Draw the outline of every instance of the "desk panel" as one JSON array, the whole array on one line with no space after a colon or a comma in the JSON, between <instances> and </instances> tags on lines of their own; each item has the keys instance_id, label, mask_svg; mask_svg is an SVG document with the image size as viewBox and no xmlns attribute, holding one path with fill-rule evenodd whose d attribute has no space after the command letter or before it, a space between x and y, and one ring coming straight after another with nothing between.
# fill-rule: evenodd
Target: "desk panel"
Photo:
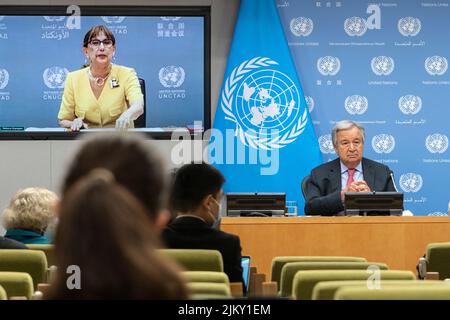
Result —
<instances>
[{"instance_id":1,"label":"desk panel","mask_svg":"<svg viewBox=\"0 0 450 320\"><path fill-rule=\"evenodd\" d=\"M235 218L223 217L220 229L240 236L243 254L252 256L252 265L257 267L259 272L265 273L270 280L271 261L274 256L293 255L336 255L365 257L369 261L388 263L389 269L410 270L416 274L415 267L420 256L424 255L428 242L450 242L450 217L367 217L353 216L351 217L275 217L271 218L259 217L239 217Z\"/></svg>"}]
</instances>

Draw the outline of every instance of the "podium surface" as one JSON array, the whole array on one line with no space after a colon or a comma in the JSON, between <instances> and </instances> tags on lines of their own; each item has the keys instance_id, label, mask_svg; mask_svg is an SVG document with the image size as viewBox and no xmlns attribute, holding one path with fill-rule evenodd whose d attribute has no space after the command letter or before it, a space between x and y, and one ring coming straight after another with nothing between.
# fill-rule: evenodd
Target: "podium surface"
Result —
<instances>
[{"instance_id":1,"label":"podium surface","mask_svg":"<svg viewBox=\"0 0 450 320\"><path fill-rule=\"evenodd\" d=\"M419 258L425 253L427 244L433 242L450 242L450 217L421 216L405 217L392 216L382 217L343 216L329 217L318 217L275 217L271 218L257 217L222 217L221 230L241 236L242 255L248 255L252 257L252 266L256 266L259 272L265 273L270 280L271 274L271 259L276 256L302 255L309 256L325 255L365 257L369 262L386 262L390 270L409 270L417 274L415 267Z\"/></svg>"}]
</instances>

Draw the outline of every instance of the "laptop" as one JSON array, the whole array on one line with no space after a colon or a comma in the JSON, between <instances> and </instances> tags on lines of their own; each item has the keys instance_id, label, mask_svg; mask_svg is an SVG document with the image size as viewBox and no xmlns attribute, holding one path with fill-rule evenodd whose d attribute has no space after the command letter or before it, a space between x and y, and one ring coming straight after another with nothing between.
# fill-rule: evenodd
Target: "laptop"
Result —
<instances>
[{"instance_id":1,"label":"laptop","mask_svg":"<svg viewBox=\"0 0 450 320\"><path fill-rule=\"evenodd\" d=\"M250 273L250 263L251 257L249 256L242 256L241 259L241 263L243 274L243 278L245 286L247 289L248 292L249 277Z\"/></svg>"}]
</instances>

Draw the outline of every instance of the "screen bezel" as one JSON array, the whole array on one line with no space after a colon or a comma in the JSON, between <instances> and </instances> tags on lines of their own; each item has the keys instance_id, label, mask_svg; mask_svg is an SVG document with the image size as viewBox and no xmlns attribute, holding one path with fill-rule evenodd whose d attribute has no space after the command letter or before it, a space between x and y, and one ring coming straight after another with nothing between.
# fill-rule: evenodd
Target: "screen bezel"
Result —
<instances>
[{"instance_id":1,"label":"screen bezel","mask_svg":"<svg viewBox=\"0 0 450 320\"><path fill-rule=\"evenodd\" d=\"M211 128L211 6L122 6L92 5L94 6L79 6L81 10L81 16L188 16L200 16L204 18L204 89L203 132ZM70 16L67 11L68 6L55 5L56 6L40 5L0 5L0 15L7 16L19 15L24 16ZM72 140L77 138L82 132L62 132L28 131L6 131L0 133L0 140ZM161 140L170 140L173 132L169 130L160 132L142 132L150 138ZM194 136L194 131L189 133Z\"/></svg>"}]
</instances>

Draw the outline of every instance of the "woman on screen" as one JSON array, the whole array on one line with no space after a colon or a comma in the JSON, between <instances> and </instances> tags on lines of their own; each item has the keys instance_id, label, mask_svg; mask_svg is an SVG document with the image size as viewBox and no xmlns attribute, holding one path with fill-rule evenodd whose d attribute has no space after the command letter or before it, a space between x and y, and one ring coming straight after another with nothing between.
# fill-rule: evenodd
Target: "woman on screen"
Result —
<instances>
[{"instance_id":1,"label":"woman on screen","mask_svg":"<svg viewBox=\"0 0 450 320\"><path fill-rule=\"evenodd\" d=\"M142 114L144 101L139 82L135 71L132 68L111 64L116 50L116 44L114 35L106 26L98 25L91 28L85 35L82 49L87 61L87 66L81 69L68 74L65 83L64 91L60 108L58 115L59 125L77 132L83 128L115 127L123 131L134 126L133 122Z\"/></svg>"}]
</instances>

